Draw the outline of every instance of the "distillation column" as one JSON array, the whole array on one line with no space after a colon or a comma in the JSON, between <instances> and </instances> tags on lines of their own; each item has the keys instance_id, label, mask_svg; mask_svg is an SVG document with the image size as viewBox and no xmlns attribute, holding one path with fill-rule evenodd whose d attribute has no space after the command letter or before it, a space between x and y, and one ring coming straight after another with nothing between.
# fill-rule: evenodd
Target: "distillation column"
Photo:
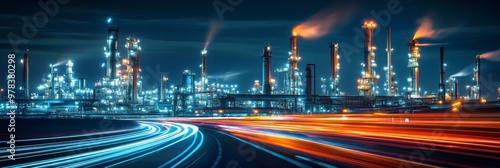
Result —
<instances>
[{"instance_id":1,"label":"distillation column","mask_svg":"<svg viewBox=\"0 0 500 168\"><path fill-rule=\"evenodd\" d=\"M139 69L140 51L142 50L139 44L140 40L136 38L128 37L127 42L125 46L128 52L128 57L130 66L132 69L132 87L130 93L131 93L130 98L130 103L133 104L137 104L138 102L138 80L139 76L138 75Z\"/></svg>"},{"instance_id":2,"label":"distillation column","mask_svg":"<svg viewBox=\"0 0 500 168\"><path fill-rule=\"evenodd\" d=\"M262 58L262 80L263 94L266 95L271 95L272 88L271 87L272 78L271 73L271 60L272 56L271 47L269 43L268 46L264 48ZM270 101L263 101L262 107L267 108L271 107L270 106Z\"/></svg>"},{"instance_id":3,"label":"distillation column","mask_svg":"<svg viewBox=\"0 0 500 168\"><path fill-rule=\"evenodd\" d=\"M263 94L268 95L272 94L271 93L271 70L271 58L272 56L271 47L269 44L266 48L265 46L262 57L262 78L263 90Z\"/></svg>"},{"instance_id":4,"label":"distillation column","mask_svg":"<svg viewBox=\"0 0 500 168\"><path fill-rule=\"evenodd\" d=\"M56 70L54 65L50 64L51 71L50 80L49 97L49 99L55 99L55 90L56 90L55 86Z\"/></svg>"},{"instance_id":5,"label":"distillation column","mask_svg":"<svg viewBox=\"0 0 500 168\"><path fill-rule=\"evenodd\" d=\"M207 54L207 50L202 50L201 52L202 56L202 60L201 69L202 69L201 73L200 88L201 88L200 91L202 93L201 96L203 98L205 98L205 95L207 91L207 86L206 86L208 82L207 76L207 72L206 68L207 62L206 58Z\"/></svg>"},{"instance_id":6,"label":"distillation column","mask_svg":"<svg viewBox=\"0 0 500 168\"><path fill-rule=\"evenodd\" d=\"M418 45L419 43L415 40L411 40L408 44L410 52L409 57L408 67L410 72L409 71L409 76L408 80L409 84L407 91L410 97L415 98L416 98L420 97L419 78L419 66L418 59L420 58L420 54Z\"/></svg>"},{"instance_id":7,"label":"distillation column","mask_svg":"<svg viewBox=\"0 0 500 168\"><path fill-rule=\"evenodd\" d=\"M329 45L331 53L330 51L331 64L330 67L331 68L330 77L330 95L333 96L338 96L340 92L339 89L339 73L340 65L338 51L338 43L334 43L332 41Z\"/></svg>"},{"instance_id":8,"label":"distillation column","mask_svg":"<svg viewBox=\"0 0 500 168\"><path fill-rule=\"evenodd\" d=\"M297 42L298 34L295 32L293 32L290 40L291 48L291 55L289 59L290 82L289 86L287 93L293 95L297 95L298 93L298 62L299 62L301 58L298 55L297 46Z\"/></svg>"},{"instance_id":9,"label":"distillation column","mask_svg":"<svg viewBox=\"0 0 500 168\"><path fill-rule=\"evenodd\" d=\"M362 73L362 78L358 81L358 85L359 95L364 96L374 96L376 93L376 86L377 80L379 77L374 70L374 69L377 65L375 62L375 55L374 50L377 49L373 45L373 31L376 27L376 24L372 21L368 22L365 22L362 28L364 29L364 39L365 37L364 44L364 63L362 64L364 69Z\"/></svg>"}]
</instances>

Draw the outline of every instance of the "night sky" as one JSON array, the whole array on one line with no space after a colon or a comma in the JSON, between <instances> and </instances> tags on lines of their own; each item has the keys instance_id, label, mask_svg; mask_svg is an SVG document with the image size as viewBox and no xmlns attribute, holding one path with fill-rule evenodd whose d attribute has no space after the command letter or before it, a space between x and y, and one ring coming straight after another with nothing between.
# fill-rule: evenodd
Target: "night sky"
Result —
<instances>
[{"instance_id":1,"label":"night sky","mask_svg":"<svg viewBox=\"0 0 500 168\"><path fill-rule=\"evenodd\" d=\"M89 85L102 78L105 74L101 64L105 62L103 48L106 42L108 24L106 22L108 17L113 17L113 24L120 27L119 49L122 57L126 57L124 45L127 36L134 36L142 40L141 67L147 89L152 88L158 85L157 79L162 72L169 75L169 85L179 84L183 69L190 69L199 74L200 52L204 47L211 23L218 22L219 28L208 48L208 61L207 70L212 82L217 78L220 82L239 85L242 92L246 92L260 76L262 49L270 42L273 53L273 69L281 67L287 63L289 47L289 39L292 29L320 11L337 12L336 21L327 34L315 39L299 39L299 55L303 58L298 67L303 71L308 63L316 64L318 77L329 77L329 42L340 42L341 70L340 68L341 90L351 95L357 94L356 81L361 75L361 63L363 59L363 49L356 47L356 29L360 29L364 21L375 17L370 13L379 13L388 9L388 3L400 2L396 0L382 1L364 1L338 2L330 0L294 0L289 2L273 0L262 1L252 0L243 0L230 11L223 12L223 19L218 15L212 1L190 0L171 0L167 1L151 0L134 1L126 0L109 2L79 1L74 0L60 6L58 11L53 17L49 17L47 24L39 28L35 37L27 38L28 43L18 45L17 58L22 58L24 52L28 47L31 52L31 89L35 89L41 83L42 73L50 73L49 64L73 60L76 77L87 76ZM419 0L411 1L402 0L399 4L402 8L400 13L391 15L391 20L385 23L393 29L394 67L400 91L407 85L408 71L407 67L408 50L407 43L419 26L418 19L426 17L431 20L434 28L443 32L438 37L417 39L421 43L438 43L445 46L445 61L448 65L446 77L458 72L472 64L476 55L500 49L500 25L498 8L493 1L479 0L468 2ZM0 26L2 62L7 62L7 54L16 52L7 37L10 31L22 37L23 17L32 22L34 14L43 10L36 1L11 1L4 2L1 6ZM421 47L421 91L436 92L439 80L439 46ZM379 21L374 40L376 51L377 71L381 77L378 84L381 92L385 78L384 68L386 60L386 37L384 21L388 19L383 16L383 22ZM496 97L496 90L500 85L500 76L498 62L483 61L483 94L490 99ZM472 75L459 78L460 91L464 93L465 85L472 84ZM6 76L6 63L1 63L0 67L2 76ZM5 87L5 78L1 78L1 87ZM222 4L231 5L225 0L220 0ZM18 74L19 83L22 74ZM22 71L19 63L18 72Z\"/></svg>"}]
</instances>

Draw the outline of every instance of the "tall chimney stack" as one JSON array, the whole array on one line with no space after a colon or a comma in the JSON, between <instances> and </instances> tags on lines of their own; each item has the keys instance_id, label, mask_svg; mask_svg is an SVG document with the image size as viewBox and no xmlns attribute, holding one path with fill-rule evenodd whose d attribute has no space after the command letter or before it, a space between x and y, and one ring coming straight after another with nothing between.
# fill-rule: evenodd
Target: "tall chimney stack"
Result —
<instances>
[{"instance_id":1,"label":"tall chimney stack","mask_svg":"<svg viewBox=\"0 0 500 168\"><path fill-rule=\"evenodd\" d=\"M444 47L440 47L440 76L439 93L438 91L440 100L444 102L446 97L445 77L444 57Z\"/></svg>"},{"instance_id":2,"label":"tall chimney stack","mask_svg":"<svg viewBox=\"0 0 500 168\"><path fill-rule=\"evenodd\" d=\"M23 85L24 93L23 98L26 99L30 99L29 82L29 50L27 49L23 59Z\"/></svg>"}]
</instances>

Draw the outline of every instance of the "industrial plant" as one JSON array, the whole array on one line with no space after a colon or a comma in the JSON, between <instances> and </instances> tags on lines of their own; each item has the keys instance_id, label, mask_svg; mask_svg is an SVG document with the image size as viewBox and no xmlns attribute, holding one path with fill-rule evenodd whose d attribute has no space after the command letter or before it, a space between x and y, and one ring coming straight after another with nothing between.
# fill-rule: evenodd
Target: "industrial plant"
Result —
<instances>
[{"instance_id":1,"label":"industrial plant","mask_svg":"<svg viewBox=\"0 0 500 168\"><path fill-rule=\"evenodd\" d=\"M107 36L103 34L104 54L105 63L101 65L105 70L101 79L92 84L87 82L87 78L73 72L73 68L78 63L70 61L49 65L41 81L30 79L30 52L26 50L22 63L22 94L12 103L2 102L2 109L17 109L22 114L68 117L97 117L101 116L127 117L141 115L158 115L170 117L189 116L234 116L333 113L361 113L367 111L378 111L390 113L412 113L421 111L444 110L460 111L462 107L479 105L487 107L489 103L481 96L481 55L471 56L471 60L475 60L476 65L474 69L473 82L464 82L460 86L457 78L445 75L444 47L440 47L440 82L435 89L435 94L423 94L420 87L421 76L419 63L421 44L415 38L408 41L407 83L397 83L393 66L404 63L394 63L391 32L391 28L387 28L386 62L375 62L374 30L378 28L375 21L366 21L362 26L364 37L363 61L361 75L357 81L358 93L348 94L340 89L343 83L342 74L353 74L341 70L339 50L339 43L333 42L327 44L331 55L325 55L323 60L329 60L330 72L328 77L318 77L315 64L302 64L299 52L300 32L291 31L288 64L282 67L274 66L272 44L263 45L262 54L254 57L261 57L262 66L254 71L261 71L260 80L251 80L254 84L250 92L240 91L239 85L208 80L210 66L206 60L211 58L206 46L201 52L200 71L183 70L181 83L170 84L167 74L161 74L158 89L144 88L140 62L143 56L140 39L130 35L125 42L119 42L120 28L115 25L109 26ZM379 63L384 66L386 81L379 82L380 74L375 71ZM459 93L460 87L466 87L467 93ZM119 53L120 47L124 47L126 53ZM405 86L403 91L398 90L398 85ZM29 90L30 86L36 86L36 90ZM456 102L462 102L458 108Z\"/></svg>"}]
</instances>

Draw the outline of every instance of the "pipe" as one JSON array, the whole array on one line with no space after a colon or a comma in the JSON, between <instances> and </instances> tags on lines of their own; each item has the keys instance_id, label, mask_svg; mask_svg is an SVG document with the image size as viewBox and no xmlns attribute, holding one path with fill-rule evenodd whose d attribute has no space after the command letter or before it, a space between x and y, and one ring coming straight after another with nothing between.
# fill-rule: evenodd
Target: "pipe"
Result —
<instances>
[{"instance_id":1,"label":"pipe","mask_svg":"<svg viewBox=\"0 0 500 168\"><path fill-rule=\"evenodd\" d=\"M454 90L455 94L454 92L454 100L458 100L459 95L458 88L458 80L455 80L454 83L454 88L455 86Z\"/></svg>"},{"instance_id":2,"label":"pipe","mask_svg":"<svg viewBox=\"0 0 500 168\"><path fill-rule=\"evenodd\" d=\"M23 95L25 99L30 99L29 82L29 50L27 49L23 59L23 81L24 95Z\"/></svg>"}]
</instances>

